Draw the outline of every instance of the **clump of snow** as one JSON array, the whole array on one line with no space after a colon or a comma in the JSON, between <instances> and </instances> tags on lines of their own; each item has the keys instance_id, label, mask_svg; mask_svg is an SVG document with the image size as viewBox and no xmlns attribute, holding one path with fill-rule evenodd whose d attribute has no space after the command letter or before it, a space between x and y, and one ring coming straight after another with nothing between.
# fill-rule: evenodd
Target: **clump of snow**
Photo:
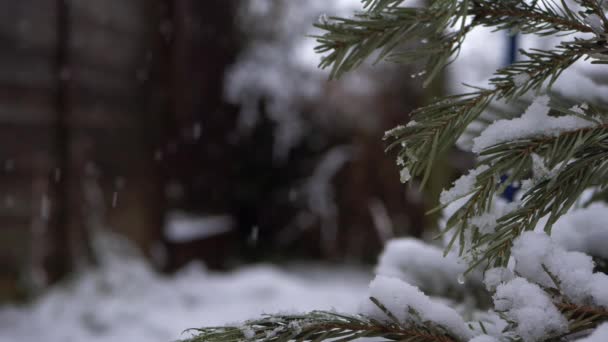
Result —
<instances>
[{"instance_id":1,"label":"clump of snow","mask_svg":"<svg viewBox=\"0 0 608 342\"><path fill-rule=\"evenodd\" d=\"M470 224L478 228L480 233L485 234L490 234L494 232L497 225L497 220L501 217L516 209L519 205L519 201L508 202L502 198L498 197L494 197L492 203L490 210L478 216L475 216L470 219Z\"/></svg>"},{"instance_id":2,"label":"clump of snow","mask_svg":"<svg viewBox=\"0 0 608 342\"><path fill-rule=\"evenodd\" d=\"M526 232L515 240L512 250L512 254L516 261L515 271L520 275L536 283L549 288L558 288L573 302L579 304L586 304L590 302L603 306L608 304L607 291L603 289L608 287L608 276L601 273L593 273L594 263L591 257L583 253L567 251L556 243L545 233L537 232Z\"/></svg>"},{"instance_id":3,"label":"clump of snow","mask_svg":"<svg viewBox=\"0 0 608 342\"><path fill-rule=\"evenodd\" d=\"M497 219L501 216L497 216L494 212L486 212L481 215L473 217L470 221L471 225L477 227L482 234L488 234L494 232L497 223Z\"/></svg>"},{"instance_id":4,"label":"clump of snow","mask_svg":"<svg viewBox=\"0 0 608 342\"><path fill-rule=\"evenodd\" d=\"M513 279L515 276L513 272L510 269L502 267L496 267L487 270L484 274L484 282L488 291L495 291L500 284L505 283Z\"/></svg>"},{"instance_id":5,"label":"clump of snow","mask_svg":"<svg viewBox=\"0 0 608 342\"><path fill-rule=\"evenodd\" d=\"M544 160L542 157L535 153L534 152L531 156L532 160L532 168L534 179L540 179L549 178L551 175L551 173L547 166L545 165Z\"/></svg>"},{"instance_id":6,"label":"clump of snow","mask_svg":"<svg viewBox=\"0 0 608 342\"><path fill-rule=\"evenodd\" d=\"M562 216L554 225L552 229L552 238L561 246L567 250L583 252L592 255L608 259L608 248L605 247L608 242L608 211L608 205L601 203L595 203L586 208L575 209Z\"/></svg>"},{"instance_id":7,"label":"clump of snow","mask_svg":"<svg viewBox=\"0 0 608 342\"><path fill-rule=\"evenodd\" d=\"M406 166L405 168L401 169L400 174L400 179L401 183L405 183L409 181L411 179L411 175L409 170Z\"/></svg>"},{"instance_id":8,"label":"clump of snow","mask_svg":"<svg viewBox=\"0 0 608 342\"><path fill-rule=\"evenodd\" d=\"M513 81L515 86L520 87L530 80L530 74L523 72L518 74L517 74L512 77Z\"/></svg>"},{"instance_id":9,"label":"clump of snow","mask_svg":"<svg viewBox=\"0 0 608 342\"><path fill-rule=\"evenodd\" d=\"M603 342L608 341L608 323L603 323L605 324L602 324L593 331L588 337L580 339L577 339L576 342Z\"/></svg>"},{"instance_id":10,"label":"clump of snow","mask_svg":"<svg viewBox=\"0 0 608 342\"><path fill-rule=\"evenodd\" d=\"M495 309L500 312L503 312L505 316L516 323L515 332L526 342L538 341L549 335L563 333L568 330L568 321L553 304L550 297L537 285L529 282L523 278L516 278L506 283L500 284L497 288L494 298Z\"/></svg>"},{"instance_id":11,"label":"clump of snow","mask_svg":"<svg viewBox=\"0 0 608 342\"><path fill-rule=\"evenodd\" d=\"M605 308L608 308L608 277L605 273L593 273L589 285L589 292L592 298L594 303Z\"/></svg>"},{"instance_id":12,"label":"clump of snow","mask_svg":"<svg viewBox=\"0 0 608 342\"><path fill-rule=\"evenodd\" d=\"M474 333L466 324L461 316L453 309L442 303L434 301L423 293L416 287L409 284L398 279L384 276L377 276L370 284L370 296L375 298L403 324L408 325L433 324L441 327L458 337L467 340L471 339ZM382 321L391 321L383 311L370 301L367 301L362 304L360 311L363 315Z\"/></svg>"},{"instance_id":13,"label":"clump of snow","mask_svg":"<svg viewBox=\"0 0 608 342\"><path fill-rule=\"evenodd\" d=\"M472 151L478 153L491 146L501 143L518 139L536 137L553 137L565 132L584 128L593 127L595 123L577 116L572 115L568 115L557 117L552 117L548 115L550 110L548 96L541 96L536 98L521 117L508 120L498 120L491 124L477 137L473 141Z\"/></svg>"},{"instance_id":14,"label":"clump of snow","mask_svg":"<svg viewBox=\"0 0 608 342\"><path fill-rule=\"evenodd\" d=\"M385 139L389 138L387 137L392 137L397 136L397 133L405 128L406 126L401 125L397 125L397 126L389 130L385 131L384 136ZM408 122L408 126L409 128L409 124Z\"/></svg>"},{"instance_id":15,"label":"clump of snow","mask_svg":"<svg viewBox=\"0 0 608 342\"><path fill-rule=\"evenodd\" d=\"M441 204L447 204L456 200L470 193L473 189L475 185L477 177L482 173L489 169L489 165L481 165L475 169L469 170L468 174L462 176L454 182L451 189L442 191L440 196L440 200Z\"/></svg>"},{"instance_id":16,"label":"clump of snow","mask_svg":"<svg viewBox=\"0 0 608 342\"><path fill-rule=\"evenodd\" d=\"M458 277L465 272L467 266L459 262L457 257L451 254L445 257L442 249L425 243L419 240L410 238L403 238L389 241L385 247L379 259L378 265L376 269L376 274L391 277L396 277L408 283L423 289L427 293L435 295L443 295L451 290L463 288L458 282Z\"/></svg>"}]
</instances>

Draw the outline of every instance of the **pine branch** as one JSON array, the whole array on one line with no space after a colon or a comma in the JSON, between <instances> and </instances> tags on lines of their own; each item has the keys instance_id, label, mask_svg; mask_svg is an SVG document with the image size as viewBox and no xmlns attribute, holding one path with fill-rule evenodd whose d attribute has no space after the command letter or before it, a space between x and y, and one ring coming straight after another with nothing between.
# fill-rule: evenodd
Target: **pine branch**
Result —
<instances>
[{"instance_id":1,"label":"pine branch","mask_svg":"<svg viewBox=\"0 0 608 342\"><path fill-rule=\"evenodd\" d=\"M370 12L361 14L355 19L338 19L317 25L328 32L324 35L316 38L320 44L316 49L318 53L332 52L323 58L320 67L332 67L332 78L356 67L376 50L380 50L380 59L388 56L399 62L410 63L424 56L431 56L427 65L428 83L458 50L466 33L475 25L495 26L499 29L511 29L517 25L523 32L547 34L557 31L591 32L591 28L582 23L580 16L571 11L564 5L560 12L548 1L541 1L545 6L527 4L523 1L436 1L427 9L397 7L402 1L369 0ZM602 42L596 39L583 40L577 39L570 42L564 42L551 51L535 50L521 52L528 58L498 71L491 81L492 89L447 98L413 112L411 117L418 124L408 127L402 127L392 131L389 137L395 139L389 150L400 145L404 147L398 157L407 174L414 176L423 176L422 185L426 183L432 166L438 155L452 146L471 122L477 119L491 101L500 99L511 100L529 91L539 90L547 79L549 88L564 70L583 56L605 52ZM428 39L421 47L398 53L392 52L400 43ZM447 30L469 15L476 15L476 10L478 15L471 25L464 25L454 32L445 34Z\"/></svg>"},{"instance_id":2,"label":"pine branch","mask_svg":"<svg viewBox=\"0 0 608 342\"><path fill-rule=\"evenodd\" d=\"M451 342L460 341L431 326L403 327L398 321L394 320L389 323L382 322L357 315L351 315L322 311L314 311L306 314L296 315L270 315L260 319L245 322L242 326L201 328L202 329L189 329L197 335L180 341L183 342L198 342L277 341L285 342L290 341L351 341L361 338L381 338L385 341ZM560 341L563 337L598 326L602 322L608 321L608 311L602 308L578 305L567 302L557 302L556 305L569 321L569 331L561 336L549 336L544 341Z\"/></svg>"},{"instance_id":3,"label":"pine branch","mask_svg":"<svg viewBox=\"0 0 608 342\"><path fill-rule=\"evenodd\" d=\"M581 15L572 11L565 5L561 6L557 5L552 1L545 1L530 3L522 1L505 0L507 1L479 0L474 2L474 6L470 12L475 16L474 22L478 25L496 27L497 30L511 30L526 34L549 35L553 35L559 33L588 33L593 32L593 29L587 25Z\"/></svg>"},{"instance_id":4,"label":"pine branch","mask_svg":"<svg viewBox=\"0 0 608 342\"><path fill-rule=\"evenodd\" d=\"M401 126L388 132L384 139L393 139L392 143L388 146L387 151L396 148L401 149L398 155L399 162L413 176L423 175L422 186L424 186L430 174L431 168L438 155L451 147L469 124L480 115L483 110L496 95L497 90L482 90L478 92L448 97L438 101L428 106L415 110L411 115L412 120L408 126Z\"/></svg>"},{"instance_id":5,"label":"pine branch","mask_svg":"<svg viewBox=\"0 0 608 342\"><path fill-rule=\"evenodd\" d=\"M583 306L565 302L560 303L556 303L556 305L569 322L569 328L567 333L559 336L549 337L546 341L563 341L565 337L584 331L595 328L604 322L608 322L608 311L605 309L592 306Z\"/></svg>"},{"instance_id":6,"label":"pine branch","mask_svg":"<svg viewBox=\"0 0 608 342\"><path fill-rule=\"evenodd\" d=\"M524 52L529 59L517 62L496 72L496 77L491 79L492 89L482 89L476 92L444 98L428 106L416 110L410 115L414 123L405 127L401 126L388 132L386 139L391 139L392 143L388 146L387 151L401 147L398 157L399 163L411 176L423 176L422 187L426 182L434 162L440 154L450 148L462 134L470 123L478 118L492 100L512 100L530 91L537 91L546 84L549 88L564 70L584 55L595 51L595 40L579 40L561 43L554 51L535 50L531 52ZM517 79L520 74L525 74L525 78Z\"/></svg>"},{"instance_id":7,"label":"pine branch","mask_svg":"<svg viewBox=\"0 0 608 342\"><path fill-rule=\"evenodd\" d=\"M473 248L485 251L470 268L486 260L490 265L503 266L508 262L512 241L524 231L534 229L542 217L549 217L544 229L549 232L552 225L571 208L584 190L592 186L603 186L608 180L608 125L600 124L592 128L585 128L566 132L554 137L546 137L521 139L492 146L481 153L482 163L491 167L477 177L476 185L467 201L447 222L446 230L455 229L454 239L464 236L466 230L473 229L472 238ZM520 207L498 219L494 233L484 235L468 225L472 218L487 212L491 205L494 195L501 193L506 185L514 181L522 181L529 177L532 171L532 155L541 156L549 169L557 168L551 178L541 180L524 194ZM509 179L500 186L496 177L501 174L510 174ZM465 252L464 239L461 239L461 254Z\"/></svg>"},{"instance_id":8,"label":"pine branch","mask_svg":"<svg viewBox=\"0 0 608 342\"><path fill-rule=\"evenodd\" d=\"M527 34L549 35L559 33L592 33L595 29L585 22L585 18L569 9L563 2L559 6L550 0L545 0L531 4L521 0L505 0L501 1L487 0L438 0L431 2L428 8L400 7L404 0L363 0L366 12L356 14L353 19L333 17L326 21L320 22L314 25L323 30L324 34L316 37L319 44L316 48L317 53L326 54L320 64L321 68L332 67L330 77L335 78L357 67L375 52L380 51L377 61L387 58L395 62L406 63L417 62L422 56L427 58L427 83L457 54L467 33L475 26L485 26L494 27L498 30L513 30ZM395 52L397 48L409 43L425 42L415 47ZM468 18L473 18L471 24L465 24ZM592 10L599 5L593 3Z\"/></svg>"},{"instance_id":9,"label":"pine branch","mask_svg":"<svg viewBox=\"0 0 608 342\"><path fill-rule=\"evenodd\" d=\"M552 50L545 50L533 49L529 51L521 50L519 51L526 59L518 61L507 67L498 70L490 81L496 91L498 99L510 100L521 96L530 91L539 90L548 81L546 85L549 91L564 70L583 57L598 53L604 52L605 49L597 39L575 39L574 41L562 42Z\"/></svg>"},{"instance_id":10,"label":"pine branch","mask_svg":"<svg viewBox=\"0 0 608 342\"><path fill-rule=\"evenodd\" d=\"M400 5L405 1L403 0L362 0L364 8L368 9L370 12L377 13L387 8L392 8L397 7Z\"/></svg>"},{"instance_id":11,"label":"pine branch","mask_svg":"<svg viewBox=\"0 0 608 342\"><path fill-rule=\"evenodd\" d=\"M404 44L426 41L425 51L432 51L441 57L431 59L427 64L427 70L431 70L429 78L437 72L445 63L451 54L457 51L464 35L464 25L461 29L462 33L447 33L448 27L454 26L457 19L453 16L459 11L467 10L456 0L437 0L427 8L418 8L398 7L401 1L387 0L372 1L365 1L369 9L367 12L357 13L353 19L333 17L314 25L326 32L322 36L315 36L318 44L314 51L321 54L327 53L322 59L319 66L323 68L332 67L330 78L336 78L357 67L375 52L379 51L378 61L393 55L393 50ZM408 63L414 56L401 54L400 60L408 58Z\"/></svg>"},{"instance_id":12,"label":"pine branch","mask_svg":"<svg viewBox=\"0 0 608 342\"><path fill-rule=\"evenodd\" d=\"M197 329L191 329L197 331L198 335L188 339L182 340L182 342L210 342L263 341L322 341L326 340L339 341L351 341L360 338L368 338L373 337L382 338L386 341L452 342L457 342L458 340L433 327L422 326L418 327L405 327L397 322L386 323L356 315L349 315L323 311L314 311L307 314L295 315L274 315L246 322L240 327L217 327Z\"/></svg>"}]
</instances>

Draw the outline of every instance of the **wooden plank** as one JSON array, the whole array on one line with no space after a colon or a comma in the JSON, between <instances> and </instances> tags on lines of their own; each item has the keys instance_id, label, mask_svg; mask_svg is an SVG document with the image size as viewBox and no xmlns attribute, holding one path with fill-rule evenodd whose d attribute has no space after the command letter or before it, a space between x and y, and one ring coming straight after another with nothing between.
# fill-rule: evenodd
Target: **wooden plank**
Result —
<instances>
[{"instance_id":1,"label":"wooden plank","mask_svg":"<svg viewBox=\"0 0 608 342\"><path fill-rule=\"evenodd\" d=\"M18 43L15 45L8 45L14 48L39 48L52 49L54 45L56 38L55 24L56 20L56 11L54 1L22 0L17 1L3 1L0 13L0 33L2 33L2 37L13 37L13 42ZM3 40L2 43L7 43Z\"/></svg>"},{"instance_id":2,"label":"wooden plank","mask_svg":"<svg viewBox=\"0 0 608 342\"><path fill-rule=\"evenodd\" d=\"M69 53L78 56L79 60L85 62L89 60L96 61L96 64L120 66L125 65L134 66L141 61L143 47L140 42L134 41L130 36L116 36L104 31L96 30L81 30L77 27L74 27L69 42Z\"/></svg>"},{"instance_id":3,"label":"wooden plank","mask_svg":"<svg viewBox=\"0 0 608 342\"><path fill-rule=\"evenodd\" d=\"M0 80L0 84L9 84L17 86L30 86L37 87L52 88L54 80L54 73L50 59L46 56L21 55L4 50L0 50Z\"/></svg>"},{"instance_id":4,"label":"wooden plank","mask_svg":"<svg viewBox=\"0 0 608 342\"><path fill-rule=\"evenodd\" d=\"M73 17L79 17L92 19L96 22L106 25L114 27L122 31L131 32L140 32L142 27L146 26L143 9L146 5L146 0L105 0L101 1L97 0L71 0L69 3Z\"/></svg>"}]
</instances>

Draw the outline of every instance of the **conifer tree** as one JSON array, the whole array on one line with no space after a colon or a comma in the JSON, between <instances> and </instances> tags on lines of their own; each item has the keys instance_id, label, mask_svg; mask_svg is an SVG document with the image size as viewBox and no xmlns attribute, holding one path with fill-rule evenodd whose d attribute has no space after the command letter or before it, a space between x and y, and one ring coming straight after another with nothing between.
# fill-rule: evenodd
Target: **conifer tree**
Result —
<instances>
[{"instance_id":1,"label":"conifer tree","mask_svg":"<svg viewBox=\"0 0 608 342\"><path fill-rule=\"evenodd\" d=\"M399 239L389 242L380 258L376 278L370 283L370 296L357 313L316 312L267 316L235 326L194 329L194 336L186 341L347 341L370 337L382 341L488 342L497 341L608 341L608 296L608 277L605 272L608 255L608 207L605 203L608 193L608 110L601 105L567 101L554 93L552 87L565 70L581 59L598 64L608 64L608 31L607 4L601 0L432 0L425 6L414 6L406 0L363 0L365 11L348 18L326 17L315 25L325 32L317 38L317 52L323 54L321 68L331 68L332 79L355 68L368 58L412 64L425 59L426 84L456 57L469 31L481 26L528 35L560 37L561 42L552 48L521 51L522 59L495 72L487 87L472 87L468 93L446 97L411 113L411 121L386 133L387 150L395 154L402 181L426 183L436 161L462 137L470 137L469 147L477 156L477 166L442 193L438 209L444 210L445 219L440 237L445 249L410 239ZM513 203L499 197L508 185L516 183L522 184ZM523 101L531 102L523 112L495 111L496 106L514 104ZM487 119L487 112L494 111L493 119Z\"/></svg>"}]
</instances>

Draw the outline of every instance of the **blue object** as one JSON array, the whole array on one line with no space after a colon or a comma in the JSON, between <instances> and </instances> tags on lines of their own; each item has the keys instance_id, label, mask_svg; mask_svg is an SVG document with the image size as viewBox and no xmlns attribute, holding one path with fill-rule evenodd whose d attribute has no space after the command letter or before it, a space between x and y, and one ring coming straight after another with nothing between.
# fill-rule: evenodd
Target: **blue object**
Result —
<instances>
[{"instance_id":1,"label":"blue object","mask_svg":"<svg viewBox=\"0 0 608 342\"><path fill-rule=\"evenodd\" d=\"M510 35L509 40L508 53L506 62L506 66L513 64L517 59L519 34Z\"/></svg>"},{"instance_id":2,"label":"blue object","mask_svg":"<svg viewBox=\"0 0 608 342\"><path fill-rule=\"evenodd\" d=\"M516 194L521 189L521 185L515 186L512 183L506 187L504 191L500 196L509 202L513 202ZM508 179L508 175L502 175L500 180L500 184L502 184Z\"/></svg>"},{"instance_id":3,"label":"blue object","mask_svg":"<svg viewBox=\"0 0 608 342\"><path fill-rule=\"evenodd\" d=\"M512 64L517 61L518 45L518 34L514 34L509 36L509 43L507 52L507 56L505 65L507 66ZM509 202L513 202L514 199L517 192L520 190L521 186L514 186L513 184L509 184L500 196ZM502 175L500 182L502 184L508 179L508 175Z\"/></svg>"}]
</instances>

